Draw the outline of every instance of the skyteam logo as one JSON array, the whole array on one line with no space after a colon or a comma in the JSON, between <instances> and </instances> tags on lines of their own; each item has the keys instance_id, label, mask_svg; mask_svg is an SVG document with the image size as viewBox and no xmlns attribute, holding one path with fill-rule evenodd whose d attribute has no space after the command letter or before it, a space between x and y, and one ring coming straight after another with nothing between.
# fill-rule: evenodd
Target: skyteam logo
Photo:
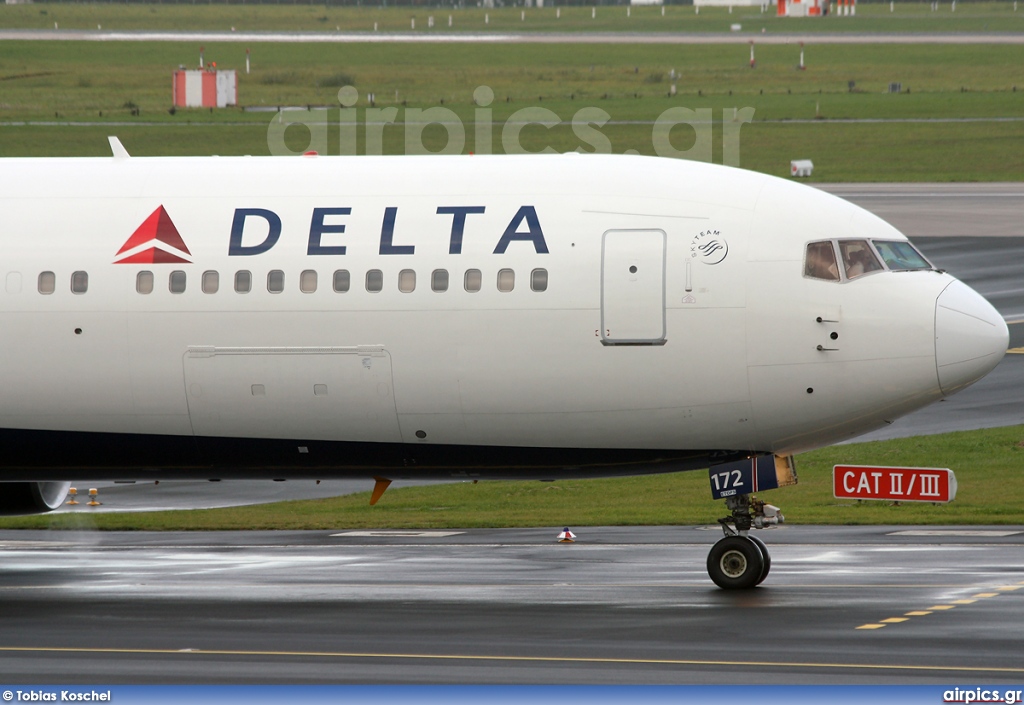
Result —
<instances>
[{"instance_id":1,"label":"skyteam logo","mask_svg":"<svg viewBox=\"0 0 1024 705\"><path fill-rule=\"evenodd\" d=\"M117 253L114 263L123 264L191 263L191 254L162 204L138 227Z\"/></svg>"},{"instance_id":2,"label":"skyteam logo","mask_svg":"<svg viewBox=\"0 0 1024 705\"><path fill-rule=\"evenodd\" d=\"M690 246L690 257L706 264L713 265L721 263L726 257L729 251L728 244L718 230L711 229L703 231L692 240Z\"/></svg>"}]
</instances>

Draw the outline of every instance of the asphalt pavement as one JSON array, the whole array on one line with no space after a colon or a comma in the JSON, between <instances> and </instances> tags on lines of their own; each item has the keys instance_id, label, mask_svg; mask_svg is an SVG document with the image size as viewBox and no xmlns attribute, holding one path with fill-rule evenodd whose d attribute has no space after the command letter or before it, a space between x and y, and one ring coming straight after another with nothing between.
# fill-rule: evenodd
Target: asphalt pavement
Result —
<instances>
[{"instance_id":1,"label":"asphalt pavement","mask_svg":"<svg viewBox=\"0 0 1024 705\"><path fill-rule=\"evenodd\" d=\"M842 684L1024 683L1020 646L1024 619L1024 527L785 527L759 532L774 557L766 583L753 591L721 592L707 577L704 564L709 547L721 534L718 527L593 527L577 530L577 543L557 544L555 530L476 530L445 532L0 532L0 681L24 683L287 683Z\"/></svg>"}]
</instances>

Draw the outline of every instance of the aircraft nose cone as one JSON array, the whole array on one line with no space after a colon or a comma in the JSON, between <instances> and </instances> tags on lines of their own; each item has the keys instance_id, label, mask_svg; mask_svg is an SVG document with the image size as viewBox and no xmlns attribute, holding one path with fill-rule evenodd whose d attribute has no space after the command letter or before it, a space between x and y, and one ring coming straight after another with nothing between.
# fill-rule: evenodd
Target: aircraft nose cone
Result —
<instances>
[{"instance_id":1,"label":"aircraft nose cone","mask_svg":"<svg viewBox=\"0 0 1024 705\"><path fill-rule=\"evenodd\" d=\"M948 396L970 385L983 377L994 368L1005 355L1009 341L1009 330L1003 318L989 302L971 288L959 281L953 281L939 296L936 302L935 327L935 351L939 385L943 394Z\"/></svg>"}]
</instances>

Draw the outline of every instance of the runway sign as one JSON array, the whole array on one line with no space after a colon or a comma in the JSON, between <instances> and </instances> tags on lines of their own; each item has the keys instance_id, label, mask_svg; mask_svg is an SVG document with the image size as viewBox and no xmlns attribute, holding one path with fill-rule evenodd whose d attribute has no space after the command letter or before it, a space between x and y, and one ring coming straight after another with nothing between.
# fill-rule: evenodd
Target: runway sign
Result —
<instances>
[{"instance_id":1,"label":"runway sign","mask_svg":"<svg viewBox=\"0 0 1024 705\"><path fill-rule=\"evenodd\" d=\"M835 465L833 469L833 485L835 498L947 503L955 499L957 485L954 473L948 469Z\"/></svg>"}]
</instances>

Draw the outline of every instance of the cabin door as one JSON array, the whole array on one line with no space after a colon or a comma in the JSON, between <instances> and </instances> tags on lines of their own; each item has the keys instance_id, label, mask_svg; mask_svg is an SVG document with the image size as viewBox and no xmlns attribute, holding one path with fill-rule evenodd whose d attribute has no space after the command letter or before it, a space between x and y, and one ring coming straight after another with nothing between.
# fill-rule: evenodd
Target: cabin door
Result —
<instances>
[{"instance_id":1,"label":"cabin door","mask_svg":"<svg viewBox=\"0 0 1024 705\"><path fill-rule=\"evenodd\" d=\"M604 345L661 345L666 341L665 307L665 278L666 234L660 230L610 230L604 233L602 249L601 340Z\"/></svg>"}]
</instances>

